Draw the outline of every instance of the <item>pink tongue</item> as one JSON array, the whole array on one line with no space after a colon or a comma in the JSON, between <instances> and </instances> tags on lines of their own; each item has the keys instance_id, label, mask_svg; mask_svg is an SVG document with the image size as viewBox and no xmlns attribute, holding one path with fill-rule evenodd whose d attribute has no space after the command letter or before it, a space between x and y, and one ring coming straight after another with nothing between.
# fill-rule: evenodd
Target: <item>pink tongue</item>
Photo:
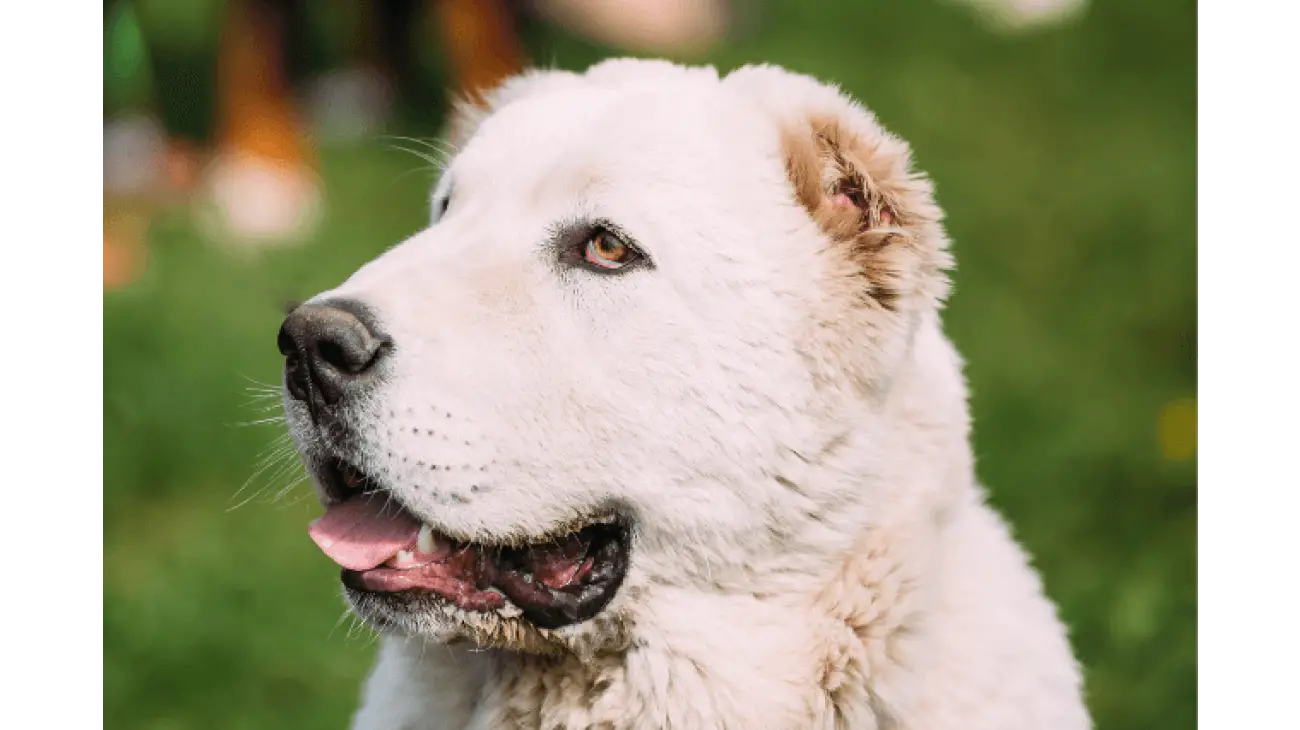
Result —
<instances>
[{"instance_id":1,"label":"pink tongue","mask_svg":"<svg viewBox=\"0 0 1300 730\"><path fill-rule=\"evenodd\" d=\"M328 508L324 515L310 524L309 535L323 552L344 568L357 571L370 570L386 562L400 551L414 549L417 543L420 523L385 497L374 495L362 495Z\"/></svg>"}]
</instances>

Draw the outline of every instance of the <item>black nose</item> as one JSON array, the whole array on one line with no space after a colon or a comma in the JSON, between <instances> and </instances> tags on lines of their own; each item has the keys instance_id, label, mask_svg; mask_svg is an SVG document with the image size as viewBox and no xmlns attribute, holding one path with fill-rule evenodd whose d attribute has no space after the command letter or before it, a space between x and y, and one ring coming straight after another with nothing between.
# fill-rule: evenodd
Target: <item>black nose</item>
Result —
<instances>
[{"instance_id":1,"label":"black nose","mask_svg":"<svg viewBox=\"0 0 1300 730\"><path fill-rule=\"evenodd\" d=\"M314 305L299 306L285 319L278 336L279 351L285 356L285 381L292 397L315 406L334 405L348 392L364 384L375 371L374 367L388 349L387 339L373 330L367 323L371 318L362 305L348 300L337 300Z\"/></svg>"}]
</instances>

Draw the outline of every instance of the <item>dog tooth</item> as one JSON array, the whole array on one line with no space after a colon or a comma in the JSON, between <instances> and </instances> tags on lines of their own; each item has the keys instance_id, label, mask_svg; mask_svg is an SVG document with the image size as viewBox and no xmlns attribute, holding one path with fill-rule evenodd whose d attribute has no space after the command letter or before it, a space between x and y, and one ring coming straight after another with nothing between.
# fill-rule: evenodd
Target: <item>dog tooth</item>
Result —
<instances>
[{"instance_id":1,"label":"dog tooth","mask_svg":"<svg viewBox=\"0 0 1300 730\"><path fill-rule=\"evenodd\" d=\"M402 550L397 553L396 562L399 565L408 564L414 561L414 554L408 550Z\"/></svg>"},{"instance_id":2,"label":"dog tooth","mask_svg":"<svg viewBox=\"0 0 1300 730\"><path fill-rule=\"evenodd\" d=\"M432 528L429 525L425 524L421 526L418 536L417 549L422 553L433 553L435 548Z\"/></svg>"}]
</instances>

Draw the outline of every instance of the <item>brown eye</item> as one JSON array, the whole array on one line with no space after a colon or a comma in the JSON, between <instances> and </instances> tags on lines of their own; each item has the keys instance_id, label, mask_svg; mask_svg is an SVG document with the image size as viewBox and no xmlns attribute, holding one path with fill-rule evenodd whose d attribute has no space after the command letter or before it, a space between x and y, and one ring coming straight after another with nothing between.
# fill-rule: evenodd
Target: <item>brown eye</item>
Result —
<instances>
[{"instance_id":1,"label":"brown eye","mask_svg":"<svg viewBox=\"0 0 1300 730\"><path fill-rule=\"evenodd\" d=\"M617 236L605 230L597 230L586 240L583 258L587 263L605 269L620 269L640 258L640 253L625 243Z\"/></svg>"}]
</instances>

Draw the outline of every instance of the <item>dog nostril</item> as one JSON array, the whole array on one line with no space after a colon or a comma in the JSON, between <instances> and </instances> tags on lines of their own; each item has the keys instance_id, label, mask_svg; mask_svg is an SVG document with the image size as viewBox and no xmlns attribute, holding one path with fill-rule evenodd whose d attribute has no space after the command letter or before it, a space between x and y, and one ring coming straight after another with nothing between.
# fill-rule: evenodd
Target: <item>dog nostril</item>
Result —
<instances>
[{"instance_id":1,"label":"dog nostril","mask_svg":"<svg viewBox=\"0 0 1300 730\"><path fill-rule=\"evenodd\" d=\"M346 349L338 342L326 340L317 344L317 357L332 367L349 374L357 374L366 368L370 361L370 356L374 353L366 349Z\"/></svg>"},{"instance_id":2,"label":"dog nostril","mask_svg":"<svg viewBox=\"0 0 1300 730\"><path fill-rule=\"evenodd\" d=\"M305 401L309 396L308 373L301 363L301 359L294 353L286 359L285 370L285 383L290 394L295 400Z\"/></svg>"}]
</instances>

